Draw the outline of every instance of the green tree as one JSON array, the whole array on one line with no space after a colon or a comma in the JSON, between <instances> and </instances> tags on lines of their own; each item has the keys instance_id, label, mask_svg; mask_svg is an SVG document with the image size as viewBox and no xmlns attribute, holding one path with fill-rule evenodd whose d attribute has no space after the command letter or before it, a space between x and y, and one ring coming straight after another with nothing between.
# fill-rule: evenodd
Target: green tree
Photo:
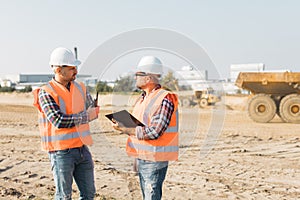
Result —
<instances>
[{"instance_id":1,"label":"green tree","mask_svg":"<svg viewBox=\"0 0 300 200\"><path fill-rule=\"evenodd\" d=\"M163 87L172 91L179 91L178 80L179 79L176 79L173 73L174 72L169 71L167 75L162 78L161 83L162 87Z\"/></svg>"},{"instance_id":2,"label":"green tree","mask_svg":"<svg viewBox=\"0 0 300 200\"><path fill-rule=\"evenodd\" d=\"M132 75L126 75L128 76L121 77L115 81L114 91L117 92L132 92L134 89L134 85L135 81Z\"/></svg>"},{"instance_id":3,"label":"green tree","mask_svg":"<svg viewBox=\"0 0 300 200\"><path fill-rule=\"evenodd\" d=\"M30 85L26 86L25 87L25 88L20 90L20 92L27 93L28 92L32 92L32 86Z\"/></svg>"},{"instance_id":4,"label":"green tree","mask_svg":"<svg viewBox=\"0 0 300 200\"><path fill-rule=\"evenodd\" d=\"M15 88L13 87L8 87L4 86L6 87L0 87L0 92L11 92L15 91Z\"/></svg>"},{"instance_id":5,"label":"green tree","mask_svg":"<svg viewBox=\"0 0 300 200\"><path fill-rule=\"evenodd\" d=\"M97 82L96 88L95 88L97 92L112 92L113 90L113 88L108 85L106 81L102 82L104 81L101 81Z\"/></svg>"}]
</instances>

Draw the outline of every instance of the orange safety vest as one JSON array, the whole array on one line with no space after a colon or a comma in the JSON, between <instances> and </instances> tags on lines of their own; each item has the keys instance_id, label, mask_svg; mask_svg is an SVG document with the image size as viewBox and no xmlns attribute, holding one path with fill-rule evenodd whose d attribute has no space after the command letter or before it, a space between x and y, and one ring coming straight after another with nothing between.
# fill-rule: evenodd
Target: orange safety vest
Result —
<instances>
[{"instance_id":1,"label":"orange safety vest","mask_svg":"<svg viewBox=\"0 0 300 200\"><path fill-rule=\"evenodd\" d=\"M128 155L137 158L144 160L155 161L165 161L178 160L178 153L179 149L178 144L178 100L177 95L165 90L161 89L157 89L150 94L143 101L142 99L138 100L134 107L133 114L136 118L142 122L149 127L151 119L156 111L160 108L162 102L166 95L171 94L172 101L174 105L174 111L172 115L170 123L168 127L164 133L158 138L153 140L140 140L135 136L130 136L127 141L126 150Z\"/></svg>"},{"instance_id":2,"label":"orange safety vest","mask_svg":"<svg viewBox=\"0 0 300 200\"><path fill-rule=\"evenodd\" d=\"M85 144L90 146L92 143L92 139L90 133L89 124L81 124L77 126L69 128L58 128L54 126L51 122L49 122L39 103L38 94L40 89L36 89L33 93L34 93L34 106L38 108L39 114L39 125L41 137L41 143L42 149L47 151L64 150L64 149L80 147ZM83 83L72 81L70 87L70 91L66 88L60 84L53 80L50 80L48 84L41 87L43 89L54 99L56 103L60 108L61 112L68 115L73 114L79 113L86 110L85 102L86 100L86 89Z\"/></svg>"}]
</instances>

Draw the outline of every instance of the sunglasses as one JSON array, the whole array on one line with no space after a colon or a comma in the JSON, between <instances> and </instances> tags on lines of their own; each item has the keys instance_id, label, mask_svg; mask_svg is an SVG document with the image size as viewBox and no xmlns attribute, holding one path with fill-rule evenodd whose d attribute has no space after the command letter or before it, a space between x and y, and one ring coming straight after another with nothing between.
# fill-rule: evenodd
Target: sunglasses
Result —
<instances>
[{"instance_id":1,"label":"sunglasses","mask_svg":"<svg viewBox=\"0 0 300 200\"><path fill-rule=\"evenodd\" d=\"M137 72L139 73L135 73L136 78L138 76L147 76L149 75L143 72Z\"/></svg>"}]
</instances>

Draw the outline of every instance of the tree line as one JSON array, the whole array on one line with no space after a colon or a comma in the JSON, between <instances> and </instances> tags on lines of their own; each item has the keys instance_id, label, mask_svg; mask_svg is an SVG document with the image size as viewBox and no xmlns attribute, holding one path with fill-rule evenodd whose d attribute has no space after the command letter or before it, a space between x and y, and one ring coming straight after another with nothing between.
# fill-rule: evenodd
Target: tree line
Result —
<instances>
[{"instance_id":1,"label":"tree line","mask_svg":"<svg viewBox=\"0 0 300 200\"><path fill-rule=\"evenodd\" d=\"M127 76L120 77L116 80L113 87L108 84L107 82L103 81L101 81L97 82L95 89L96 92L133 92L137 91L137 87L136 89L135 84L134 76L132 75L125 75ZM178 79L175 78L173 72L169 71L161 80L160 82L162 86L166 89L173 91L178 91L183 89L179 87L178 83Z\"/></svg>"}]
</instances>

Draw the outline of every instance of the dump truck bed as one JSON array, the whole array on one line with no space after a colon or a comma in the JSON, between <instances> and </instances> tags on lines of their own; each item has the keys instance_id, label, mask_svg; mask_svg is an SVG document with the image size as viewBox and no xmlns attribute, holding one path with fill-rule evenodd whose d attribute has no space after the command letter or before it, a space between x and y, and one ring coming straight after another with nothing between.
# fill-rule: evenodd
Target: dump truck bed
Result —
<instances>
[{"instance_id":1,"label":"dump truck bed","mask_svg":"<svg viewBox=\"0 0 300 200\"><path fill-rule=\"evenodd\" d=\"M263 93L283 96L289 94L296 93L300 94L300 72L240 72L238 77L235 83L235 85L243 89L249 90L250 91L254 94Z\"/></svg>"}]
</instances>

